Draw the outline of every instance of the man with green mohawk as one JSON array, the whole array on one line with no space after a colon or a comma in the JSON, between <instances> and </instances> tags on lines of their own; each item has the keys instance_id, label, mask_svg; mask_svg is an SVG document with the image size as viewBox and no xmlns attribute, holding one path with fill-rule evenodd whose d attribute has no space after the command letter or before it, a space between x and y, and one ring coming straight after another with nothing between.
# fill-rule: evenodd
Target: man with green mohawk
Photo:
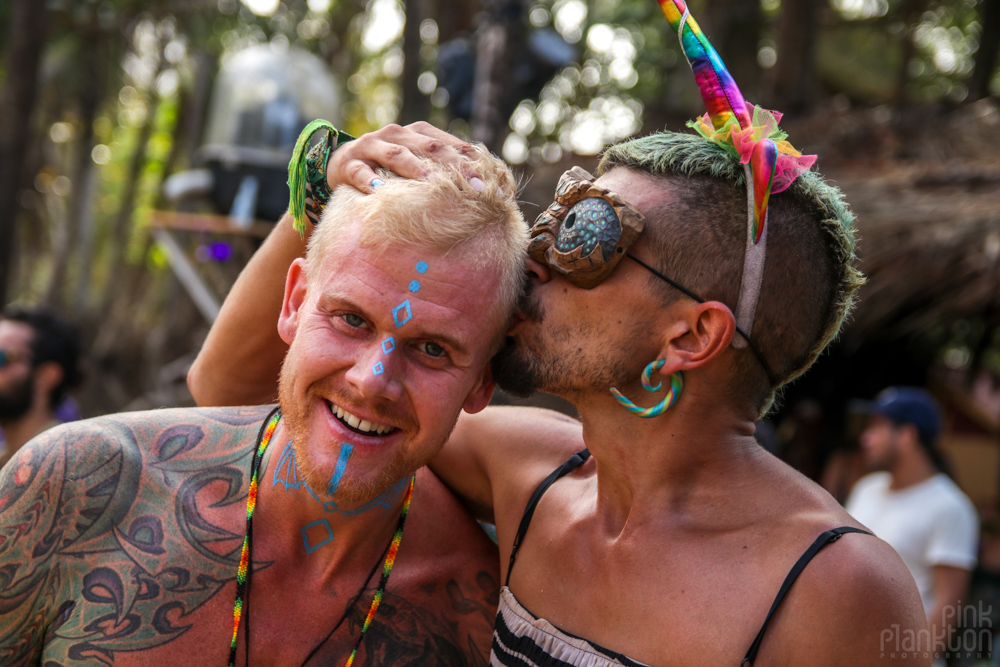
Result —
<instances>
[{"instance_id":1,"label":"man with green mohawk","mask_svg":"<svg viewBox=\"0 0 1000 667\"><path fill-rule=\"evenodd\" d=\"M490 664L523 666L700 665L929 665L935 654L914 582L892 548L866 531L821 488L762 449L754 439L754 422L766 412L779 388L806 370L838 332L864 279L854 267L853 217L838 191L809 169L815 158L797 153L777 127L780 116L748 105L681 0L661 0L661 6L680 37L709 111L691 134L660 133L611 146L603 155L596 178L576 167L562 177L553 203L534 224L527 262L530 284L492 366L497 383L519 395L539 389L567 398L579 411L578 420L534 408L494 407L460 418L446 445L429 466L482 519L496 524L503 578ZM277 346L243 344L234 352L241 321L265 312L260 298L280 282L282 257L295 254L289 216L228 298L229 314L218 322L188 380L199 402L237 402L271 396ZM374 166L419 179L420 156L461 163L470 146L424 123L404 128L393 126L341 146L330 156L323 186L351 185L367 193L379 186ZM235 388L224 373L238 365L245 384Z\"/></svg>"}]
</instances>

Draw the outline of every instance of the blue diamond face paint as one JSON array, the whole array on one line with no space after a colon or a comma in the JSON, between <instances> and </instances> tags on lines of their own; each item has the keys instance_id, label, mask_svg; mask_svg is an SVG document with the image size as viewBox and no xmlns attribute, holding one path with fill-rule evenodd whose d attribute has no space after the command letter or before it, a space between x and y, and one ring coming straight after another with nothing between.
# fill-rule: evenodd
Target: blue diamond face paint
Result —
<instances>
[{"instance_id":1,"label":"blue diamond face paint","mask_svg":"<svg viewBox=\"0 0 1000 667\"><path fill-rule=\"evenodd\" d=\"M581 256L590 256L599 245L604 258L612 255L622 230L620 221L612 206L603 198L591 197L581 200L570 209L559 230L554 246L559 252L570 253L579 248Z\"/></svg>"},{"instance_id":2,"label":"blue diamond face paint","mask_svg":"<svg viewBox=\"0 0 1000 667\"><path fill-rule=\"evenodd\" d=\"M302 528L301 532L306 552L310 554L321 547L333 540L333 532L327 520L323 519L311 523Z\"/></svg>"},{"instance_id":3,"label":"blue diamond face paint","mask_svg":"<svg viewBox=\"0 0 1000 667\"><path fill-rule=\"evenodd\" d=\"M346 469L349 457L354 447L350 443L342 442L338 460L332 477L327 488L327 495L332 497L336 492L339 486L340 481Z\"/></svg>"},{"instance_id":4,"label":"blue diamond face paint","mask_svg":"<svg viewBox=\"0 0 1000 667\"><path fill-rule=\"evenodd\" d=\"M377 362L372 366L373 375L381 375L384 371L384 367L382 362Z\"/></svg>"},{"instance_id":5,"label":"blue diamond face paint","mask_svg":"<svg viewBox=\"0 0 1000 667\"><path fill-rule=\"evenodd\" d=\"M389 336L388 338L383 341L381 345L384 354L388 354L392 352L395 348L395 342L393 337Z\"/></svg>"},{"instance_id":6,"label":"blue diamond face paint","mask_svg":"<svg viewBox=\"0 0 1000 667\"><path fill-rule=\"evenodd\" d=\"M391 310L396 327L400 327L412 319L412 312L409 300L408 299Z\"/></svg>"}]
</instances>

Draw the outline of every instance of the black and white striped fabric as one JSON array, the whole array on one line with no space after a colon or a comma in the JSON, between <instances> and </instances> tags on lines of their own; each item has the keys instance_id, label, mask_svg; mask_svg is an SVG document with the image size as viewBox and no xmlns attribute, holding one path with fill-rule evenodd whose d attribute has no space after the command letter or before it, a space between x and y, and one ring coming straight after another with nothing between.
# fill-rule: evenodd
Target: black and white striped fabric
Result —
<instances>
[{"instance_id":1,"label":"black and white striped fabric","mask_svg":"<svg viewBox=\"0 0 1000 667\"><path fill-rule=\"evenodd\" d=\"M500 601L492 647L490 663L492 667L649 667L627 657L565 632L543 619L537 618L521 605L505 585L501 590Z\"/></svg>"}]
</instances>

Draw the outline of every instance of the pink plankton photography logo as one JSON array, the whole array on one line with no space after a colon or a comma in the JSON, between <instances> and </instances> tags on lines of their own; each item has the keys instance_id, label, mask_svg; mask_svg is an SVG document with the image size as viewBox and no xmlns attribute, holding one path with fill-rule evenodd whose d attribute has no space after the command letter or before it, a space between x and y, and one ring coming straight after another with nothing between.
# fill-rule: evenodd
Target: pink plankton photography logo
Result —
<instances>
[{"instance_id":1,"label":"pink plankton photography logo","mask_svg":"<svg viewBox=\"0 0 1000 667\"><path fill-rule=\"evenodd\" d=\"M892 659L921 658L942 659L955 658L988 659L992 657L993 624L992 615L992 605L984 606L981 601L976 605L948 605L942 611L942 622L935 630L925 629L917 631L894 624L880 632L880 657ZM948 628L953 629L949 637Z\"/></svg>"}]
</instances>

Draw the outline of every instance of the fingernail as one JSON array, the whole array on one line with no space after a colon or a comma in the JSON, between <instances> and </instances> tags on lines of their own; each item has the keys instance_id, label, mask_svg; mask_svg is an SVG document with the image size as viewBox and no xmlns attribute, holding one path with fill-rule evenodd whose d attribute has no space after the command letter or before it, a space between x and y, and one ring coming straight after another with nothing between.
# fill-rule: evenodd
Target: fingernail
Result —
<instances>
[{"instance_id":1,"label":"fingernail","mask_svg":"<svg viewBox=\"0 0 1000 667\"><path fill-rule=\"evenodd\" d=\"M376 178L371 182L371 186L373 189L384 185L385 184L384 180L380 179L381 178Z\"/></svg>"},{"instance_id":2,"label":"fingernail","mask_svg":"<svg viewBox=\"0 0 1000 667\"><path fill-rule=\"evenodd\" d=\"M478 192L482 192L484 186L484 182L480 178L476 177L471 177L469 180L470 185Z\"/></svg>"}]
</instances>

